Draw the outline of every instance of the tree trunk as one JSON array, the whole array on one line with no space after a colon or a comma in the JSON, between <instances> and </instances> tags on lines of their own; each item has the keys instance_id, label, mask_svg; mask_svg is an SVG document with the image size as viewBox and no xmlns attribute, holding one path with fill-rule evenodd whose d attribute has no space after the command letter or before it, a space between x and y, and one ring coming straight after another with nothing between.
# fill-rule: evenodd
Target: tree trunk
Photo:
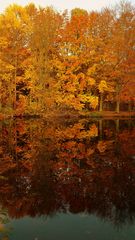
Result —
<instances>
[{"instance_id":1,"label":"tree trunk","mask_svg":"<svg viewBox=\"0 0 135 240\"><path fill-rule=\"evenodd\" d=\"M119 96L118 96L116 104L116 112L119 113L120 111L120 101Z\"/></svg>"},{"instance_id":2,"label":"tree trunk","mask_svg":"<svg viewBox=\"0 0 135 240\"><path fill-rule=\"evenodd\" d=\"M103 94L101 92L100 97L100 102L99 111L102 112L103 110Z\"/></svg>"},{"instance_id":3,"label":"tree trunk","mask_svg":"<svg viewBox=\"0 0 135 240\"><path fill-rule=\"evenodd\" d=\"M119 113L120 111L120 87L119 83L117 83L116 88L116 112Z\"/></svg>"}]
</instances>

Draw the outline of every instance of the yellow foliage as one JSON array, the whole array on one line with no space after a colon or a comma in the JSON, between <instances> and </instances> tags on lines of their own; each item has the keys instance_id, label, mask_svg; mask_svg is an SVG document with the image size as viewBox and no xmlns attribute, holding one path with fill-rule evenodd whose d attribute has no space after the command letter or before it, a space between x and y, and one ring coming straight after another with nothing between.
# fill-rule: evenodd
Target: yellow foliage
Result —
<instances>
[{"instance_id":1,"label":"yellow foliage","mask_svg":"<svg viewBox=\"0 0 135 240\"><path fill-rule=\"evenodd\" d=\"M108 89L107 82L105 80L101 80L98 87L99 90L102 94L104 91L108 91Z\"/></svg>"},{"instance_id":2,"label":"yellow foliage","mask_svg":"<svg viewBox=\"0 0 135 240\"><path fill-rule=\"evenodd\" d=\"M88 102L93 109L95 109L98 105L98 97L90 95L84 94L83 95L79 95L80 101L82 101L84 103Z\"/></svg>"},{"instance_id":3,"label":"yellow foliage","mask_svg":"<svg viewBox=\"0 0 135 240\"><path fill-rule=\"evenodd\" d=\"M93 64L93 66L88 68L87 75L90 76L94 74L95 74L97 66L97 64Z\"/></svg>"},{"instance_id":4,"label":"yellow foliage","mask_svg":"<svg viewBox=\"0 0 135 240\"><path fill-rule=\"evenodd\" d=\"M94 86L96 82L94 78L90 77L88 77L87 80L87 84L91 86Z\"/></svg>"}]
</instances>

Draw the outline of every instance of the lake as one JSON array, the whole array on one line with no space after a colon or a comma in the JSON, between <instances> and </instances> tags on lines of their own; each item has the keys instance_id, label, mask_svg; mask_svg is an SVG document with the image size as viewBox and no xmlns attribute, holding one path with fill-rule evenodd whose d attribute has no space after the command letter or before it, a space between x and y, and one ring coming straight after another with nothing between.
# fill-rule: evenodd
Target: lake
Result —
<instances>
[{"instance_id":1,"label":"lake","mask_svg":"<svg viewBox=\"0 0 135 240\"><path fill-rule=\"evenodd\" d=\"M134 119L88 119L59 119L52 120L36 119L19 119L0 121L0 240L70 240L76 239L81 240L135 240L135 123Z\"/></svg>"}]
</instances>

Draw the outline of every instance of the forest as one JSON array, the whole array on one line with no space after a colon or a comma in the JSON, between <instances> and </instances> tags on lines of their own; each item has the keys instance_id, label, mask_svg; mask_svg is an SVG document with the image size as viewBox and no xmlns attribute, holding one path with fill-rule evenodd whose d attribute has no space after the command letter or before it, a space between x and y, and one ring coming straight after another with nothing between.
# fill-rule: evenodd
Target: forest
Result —
<instances>
[{"instance_id":1,"label":"forest","mask_svg":"<svg viewBox=\"0 0 135 240\"><path fill-rule=\"evenodd\" d=\"M4 12L0 14L0 117L7 116L43 115L47 112L61 111L88 112L94 112L113 111L117 113L121 111L135 112L135 12L135 7L129 2L123 1L113 7L109 8L105 8L100 11L93 11L89 12L83 9L76 8L71 11L58 12L52 7L41 8L36 6L32 3L24 7L14 4L9 6Z\"/></svg>"}]
</instances>

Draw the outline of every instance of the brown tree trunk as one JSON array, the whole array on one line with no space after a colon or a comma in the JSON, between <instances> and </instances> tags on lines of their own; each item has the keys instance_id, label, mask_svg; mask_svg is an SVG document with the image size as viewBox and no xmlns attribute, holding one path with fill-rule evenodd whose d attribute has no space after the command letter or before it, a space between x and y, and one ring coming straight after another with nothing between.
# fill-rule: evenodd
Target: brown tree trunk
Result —
<instances>
[{"instance_id":1,"label":"brown tree trunk","mask_svg":"<svg viewBox=\"0 0 135 240\"><path fill-rule=\"evenodd\" d=\"M100 97L100 102L99 111L102 112L103 110L103 94L101 92Z\"/></svg>"},{"instance_id":2,"label":"brown tree trunk","mask_svg":"<svg viewBox=\"0 0 135 240\"><path fill-rule=\"evenodd\" d=\"M119 83L117 83L116 88L116 112L119 113L120 111L120 87Z\"/></svg>"},{"instance_id":3,"label":"brown tree trunk","mask_svg":"<svg viewBox=\"0 0 135 240\"><path fill-rule=\"evenodd\" d=\"M120 102L119 95L116 103L116 112L119 113L120 111Z\"/></svg>"}]
</instances>

